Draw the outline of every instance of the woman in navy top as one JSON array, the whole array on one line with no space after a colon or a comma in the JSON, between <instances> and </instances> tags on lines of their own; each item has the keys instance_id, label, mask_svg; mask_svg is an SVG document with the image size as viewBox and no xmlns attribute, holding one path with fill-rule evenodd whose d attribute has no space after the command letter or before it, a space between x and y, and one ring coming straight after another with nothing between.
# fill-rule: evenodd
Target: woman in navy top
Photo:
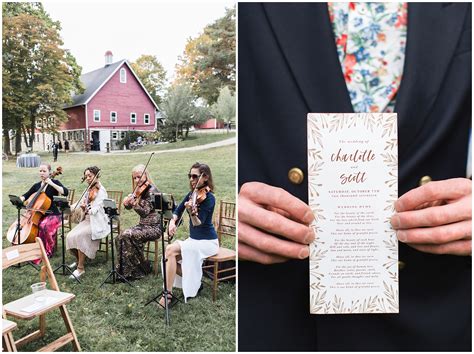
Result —
<instances>
[{"instance_id":1,"label":"woman in navy top","mask_svg":"<svg viewBox=\"0 0 474 354\"><path fill-rule=\"evenodd\" d=\"M190 213L190 237L184 241L178 240L171 245L167 246L165 254L167 261L166 273L167 277L167 289L171 292L173 285L182 287L185 300L189 297L195 297L201 285L202 271L202 263L205 258L217 254L219 245L216 232L212 223L212 218L215 205L215 198L213 192L214 186L211 171L208 165L199 163L195 163L191 168L188 175L190 187L190 191L173 213L173 217L170 221L169 226L169 233L171 237L176 233L177 223L185 209ZM181 263L182 277L176 277L177 262L181 258ZM195 189L201 197L197 202L193 203L192 196ZM165 299L161 298L159 303L164 306ZM171 301L170 295L167 302Z\"/></svg>"}]
</instances>

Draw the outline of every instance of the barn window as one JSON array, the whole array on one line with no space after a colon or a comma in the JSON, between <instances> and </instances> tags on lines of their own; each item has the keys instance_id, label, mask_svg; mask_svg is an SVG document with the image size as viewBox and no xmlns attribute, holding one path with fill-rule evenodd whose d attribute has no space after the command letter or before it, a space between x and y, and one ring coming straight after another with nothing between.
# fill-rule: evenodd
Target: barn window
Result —
<instances>
[{"instance_id":1,"label":"barn window","mask_svg":"<svg viewBox=\"0 0 474 354\"><path fill-rule=\"evenodd\" d=\"M144 114L144 124L150 124L150 114Z\"/></svg>"},{"instance_id":2,"label":"barn window","mask_svg":"<svg viewBox=\"0 0 474 354\"><path fill-rule=\"evenodd\" d=\"M118 140L118 131L112 131L112 140Z\"/></svg>"},{"instance_id":3,"label":"barn window","mask_svg":"<svg viewBox=\"0 0 474 354\"><path fill-rule=\"evenodd\" d=\"M120 83L126 83L127 79L126 76L126 72L125 68L121 68L120 71Z\"/></svg>"},{"instance_id":4,"label":"barn window","mask_svg":"<svg viewBox=\"0 0 474 354\"><path fill-rule=\"evenodd\" d=\"M130 123L132 124L136 124L137 120L137 118L135 117L137 117L136 113L131 113L130 116Z\"/></svg>"},{"instance_id":5,"label":"barn window","mask_svg":"<svg viewBox=\"0 0 474 354\"><path fill-rule=\"evenodd\" d=\"M117 121L117 112L112 111L111 113L110 111L110 122L112 123L116 123Z\"/></svg>"},{"instance_id":6,"label":"barn window","mask_svg":"<svg viewBox=\"0 0 474 354\"><path fill-rule=\"evenodd\" d=\"M96 122L100 122L100 117L101 113L100 110L94 110L93 113L93 121Z\"/></svg>"}]
</instances>

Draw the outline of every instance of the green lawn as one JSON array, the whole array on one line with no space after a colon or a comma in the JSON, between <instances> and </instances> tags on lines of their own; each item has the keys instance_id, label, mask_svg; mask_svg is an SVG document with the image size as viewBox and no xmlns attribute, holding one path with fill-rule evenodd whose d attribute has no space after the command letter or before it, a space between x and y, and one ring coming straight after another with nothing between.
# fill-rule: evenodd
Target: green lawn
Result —
<instances>
[{"instance_id":1,"label":"green lawn","mask_svg":"<svg viewBox=\"0 0 474 354\"><path fill-rule=\"evenodd\" d=\"M110 270L110 261L105 263L105 253L98 253L96 259L86 263L86 273L80 285L60 274L55 275L61 290L74 293L76 297L68 308L83 351L235 351L235 284L220 284L217 301L212 303L210 287L206 286L197 298L189 300L187 304L179 304L171 309L171 326L167 327L164 320L164 309L154 304L144 307L145 302L161 291L163 280L161 276L150 275L134 283L133 288L121 283L99 286ZM187 172L190 166L197 161L209 164L212 170L216 188L215 193L217 201L224 200L235 201L235 145L200 151L167 153L154 156L149 167L156 185L161 191L173 194L179 201L188 192ZM59 177L63 184L76 190L76 200L85 187L80 181L84 167L97 164L102 170L102 183L108 190L123 190L125 195L131 191L130 171L137 164L146 162L148 155L69 155L60 154L59 161L65 172ZM37 179L37 169L17 169L14 161L7 161L3 166L3 235L16 217L16 209L8 202L8 194L23 194ZM30 293L30 285L38 280L38 274L30 265L19 268L10 268L3 272L3 304ZM47 317L48 339L62 336L64 326L58 314L52 314ZM123 210L121 215L122 229L134 225L139 217L132 211ZM13 335L17 338L38 327L37 321L21 322ZM33 351L44 345L44 341L37 341L19 349ZM61 263L60 241L58 251L51 261L53 269ZM188 232L187 221L185 227L180 227L177 237L184 240ZM235 248L235 239L225 243ZM67 255L67 263L73 262L72 256ZM8 241L4 237L3 247L9 246ZM43 162L52 161L44 156ZM73 346L67 346L64 350L71 350ZM181 295L181 290L175 290L176 294Z\"/></svg>"}]
</instances>

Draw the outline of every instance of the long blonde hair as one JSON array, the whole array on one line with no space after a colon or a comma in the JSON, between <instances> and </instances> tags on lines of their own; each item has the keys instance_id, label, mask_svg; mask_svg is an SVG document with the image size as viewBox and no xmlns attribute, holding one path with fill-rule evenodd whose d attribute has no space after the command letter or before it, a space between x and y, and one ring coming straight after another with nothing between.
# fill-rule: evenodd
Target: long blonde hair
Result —
<instances>
[{"instance_id":1,"label":"long blonde hair","mask_svg":"<svg viewBox=\"0 0 474 354\"><path fill-rule=\"evenodd\" d=\"M154 185L154 183L151 177L151 175L148 168L146 171L145 169L145 165L141 164L138 165L136 165L132 170L132 190L134 190L136 186L133 176L133 174L138 172L141 175L143 172L145 170L144 174L142 178L143 181L147 180L152 184Z\"/></svg>"}]
</instances>

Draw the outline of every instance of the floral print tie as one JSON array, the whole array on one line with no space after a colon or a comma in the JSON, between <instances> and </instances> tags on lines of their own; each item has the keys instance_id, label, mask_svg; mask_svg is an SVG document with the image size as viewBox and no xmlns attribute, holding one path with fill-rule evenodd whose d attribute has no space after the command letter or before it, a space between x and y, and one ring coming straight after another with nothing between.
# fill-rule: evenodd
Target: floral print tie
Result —
<instances>
[{"instance_id":1,"label":"floral print tie","mask_svg":"<svg viewBox=\"0 0 474 354\"><path fill-rule=\"evenodd\" d=\"M404 64L407 30L407 3L351 3L328 3L329 14L335 36L337 51L352 104L355 112L394 112L396 95L400 84Z\"/></svg>"}]
</instances>

